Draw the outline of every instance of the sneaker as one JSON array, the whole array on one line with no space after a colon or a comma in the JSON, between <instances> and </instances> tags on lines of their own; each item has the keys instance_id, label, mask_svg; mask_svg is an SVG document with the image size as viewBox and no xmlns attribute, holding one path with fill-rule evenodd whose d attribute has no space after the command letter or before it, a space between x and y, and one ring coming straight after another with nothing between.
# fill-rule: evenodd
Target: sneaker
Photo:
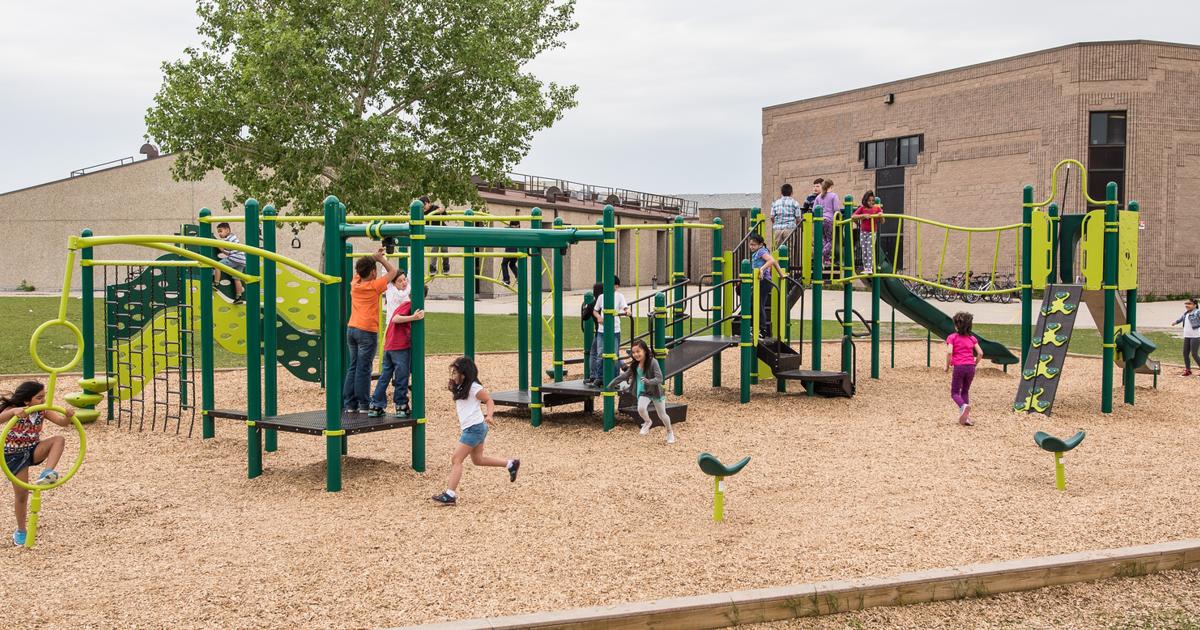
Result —
<instances>
[{"instance_id":1,"label":"sneaker","mask_svg":"<svg viewBox=\"0 0 1200 630\"><path fill-rule=\"evenodd\" d=\"M432 500L444 506L452 506L456 505L456 497L449 495L446 491L434 496L433 495Z\"/></svg>"},{"instance_id":2,"label":"sneaker","mask_svg":"<svg viewBox=\"0 0 1200 630\"><path fill-rule=\"evenodd\" d=\"M960 407L960 415L958 420L960 424L967 424L968 420L970 404L965 404Z\"/></svg>"},{"instance_id":3,"label":"sneaker","mask_svg":"<svg viewBox=\"0 0 1200 630\"><path fill-rule=\"evenodd\" d=\"M394 415L395 418L410 418L412 414L410 406L404 405L406 406L398 406Z\"/></svg>"},{"instance_id":4,"label":"sneaker","mask_svg":"<svg viewBox=\"0 0 1200 630\"><path fill-rule=\"evenodd\" d=\"M233 299L232 303L235 304L242 304L244 301L244 294L240 295L239 295Z\"/></svg>"},{"instance_id":5,"label":"sneaker","mask_svg":"<svg viewBox=\"0 0 1200 630\"><path fill-rule=\"evenodd\" d=\"M1193 372L1190 370L1186 370L1181 373L1180 372L1180 376L1192 376Z\"/></svg>"},{"instance_id":6,"label":"sneaker","mask_svg":"<svg viewBox=\"0 0 1200 630\"><path fill-rule=\"evenodd\" d=\"M367 412L367 416L371 418L378 418L383 416L385 412L382 408L375 407L371 407Z\"/></svg>"},{"instance_id":7,"label":"sneaker","mask_svg":"<svg viewBox=\"0 0 1200 630\"><path fill-rule=\"evenodd\" d=\"M51 468L52 469L45 469L38 478L35 483L35 485L50 485L58 481L60 476L58 472Z\"/></svg>"},{"instance_id":8,"label":"sneaker","mask_svg":"<svg viewBox=\"0 0 1200 630\"><path fill-rule=\"evenodd\" d=\"M968 417L967 418L961 419L960 418L959 424L963 426L974 426L974 424L972 420Z\"/></svg>"},{"instance_id":9,"label":"sneaker","mask_svg":"<svg viewBox=\"0 0 1200 630\"><path fill-rule=\"evenodd\" d=\"M520 459L513 459L511 463L507 468L510 478L510 482L515 482L520 466Z\"/></svg>"},{"instance_id":10,"label":"sneaker","mask_svg":"<svg viewBox=\"0 0 1200 630\"><path fill-rule=\"evenodd\" d=\"M13 532L12 537L13 544L16 546L23 546L26 544L27 536L27 531L17 530Z\"/></svg>"},{"instance_id":11,"label":"sneaker","mask_svg":"<svg viewBox=\"0 0 1200 630\"><path fill-rule=\"evenodd\" d=\"M346 414L357 414L359 411L357 407L351 407L353 408L348 408L344 409L343 413Z\"/></svg>"},{"instance_id":12,"label":"sneaker","mask_svg":"<svg viewBox=\"0 0 1200 630\"><path fill-rule=\"evenodd\" d=\"M644 421L640 429L640 435L647 435L649 432L652 425L652 421Z\"/></svg>"},{"instance_id":13,"label":"sneaker","mask_svg":"<svg viewBox=\"0 0 1200 630\"><path fill-rule=\"evenodd\" d=\"M673 431L669 432L666 441L667 444L674 444L676 441L675 435L674 435Z\"/></svg>"}]
</instances>

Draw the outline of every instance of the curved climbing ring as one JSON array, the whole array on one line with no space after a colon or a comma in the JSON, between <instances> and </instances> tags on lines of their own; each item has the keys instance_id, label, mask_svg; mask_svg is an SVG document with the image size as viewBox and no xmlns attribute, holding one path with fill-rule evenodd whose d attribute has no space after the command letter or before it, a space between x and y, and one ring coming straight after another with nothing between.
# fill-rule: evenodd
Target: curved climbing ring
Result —
<instances>
[{"instance_id":1,"label":"curved climbing ring","mask_svg":"<svg viewBox=\"0 0 1200 630\"><path fill-rule=\"evenodd\" d=\"M68 371L78 365L82 359L84 342L80 329L71 321L63 319L47 320L37 327L32 335L30 342L30 354L34 363L40 370L51 374ZM45 331L54 326L63 326L74 334L76 341L76 351L72 359L65 365L58 367L51 367L44 362L39 355L37 349L39 338Z\"/></svg>"},{"instance_id":2,"label":"curved climbing ring","mask_svg":"<svg viewBox=\"0 0 1200 630\"><path fill-rule=\"evenodd\" d=\"M79 449L75 461L69 470L53 483L45 485L36 485L25 482L16 477L14 472L9 469L6 461L0 463L5 476L15 485L31 492L37 492L53 489L63 485L75 475L83 463L86 450L86 434L83 426L77 417L71 416L71 420L79 438ZM31 413L48 409L65 415L65 409L46 403L25 408L25 413ZM10 431L19 419L15 415L0 431L0 443L6 443L7 437Z\"/></svg>"}]
</instances>

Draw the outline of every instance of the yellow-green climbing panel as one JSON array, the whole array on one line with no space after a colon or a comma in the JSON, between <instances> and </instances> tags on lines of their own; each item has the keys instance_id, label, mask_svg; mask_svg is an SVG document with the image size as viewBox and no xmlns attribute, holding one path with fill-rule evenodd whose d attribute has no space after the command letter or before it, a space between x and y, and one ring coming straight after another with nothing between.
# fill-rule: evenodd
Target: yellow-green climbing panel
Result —
<instances>
[{"instance_id":1,"label":"yellow-green climbing panel","mask_svg":"<svg viewBox=\"0 0 1200 630\"><path fill-rule=\"evenodd\" d=\"M276 290L279 315L301 330L320 331L320 305L321 283L300 277L280 264L277 268L277 277Z\"/></svg>"}]
</instances>

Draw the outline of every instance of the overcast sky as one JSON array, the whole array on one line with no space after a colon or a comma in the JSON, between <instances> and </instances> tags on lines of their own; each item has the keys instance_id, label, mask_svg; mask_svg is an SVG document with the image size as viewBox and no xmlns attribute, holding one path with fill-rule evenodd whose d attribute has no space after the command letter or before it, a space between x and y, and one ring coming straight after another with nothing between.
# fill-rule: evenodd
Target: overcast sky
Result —
<instances>
[{"instance_id":1,"label":"overcast sky","mask_svg":"<svg viewBox=\"0 0 1200 630\"><path fill-rule=\"evenodd\" d=\"M533 68L543 79L578 83L580 105L555 127L538 135L519 172L654 192L757 192L760 179L761 108L771 105L1080 41L1138 38L1200 44L1200 3L1190 0L1056 2L1021 0L1003 1L784 2L763 0L578 0L578 30L569 35L567 47L536 61ZM68 176L70 170L136 154L145 131L143 117L160 82L160 62L179 57L184 47L197 42L194 3L188 0L106 0L102 2L0 0L0 193Z\"/></svg>"}]
</instances>

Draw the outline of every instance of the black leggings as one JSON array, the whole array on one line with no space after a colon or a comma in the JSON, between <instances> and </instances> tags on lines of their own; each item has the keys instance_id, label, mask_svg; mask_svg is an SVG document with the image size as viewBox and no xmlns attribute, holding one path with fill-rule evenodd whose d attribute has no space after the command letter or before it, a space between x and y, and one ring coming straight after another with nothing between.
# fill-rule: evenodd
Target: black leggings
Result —
<instances>
[{"instance_id":1,"label":"black leggings","mask_svg":"<svg viewBox=\"0 0 1200 630\"><path fill-rule=\"evenodd\" d=\"M1200 338L1183 338L1183 349L1185 368L1190 371L1191 369L1191 360L1195 360L1199 369L1200 367Z\"/></svg>"}]
</instances>

